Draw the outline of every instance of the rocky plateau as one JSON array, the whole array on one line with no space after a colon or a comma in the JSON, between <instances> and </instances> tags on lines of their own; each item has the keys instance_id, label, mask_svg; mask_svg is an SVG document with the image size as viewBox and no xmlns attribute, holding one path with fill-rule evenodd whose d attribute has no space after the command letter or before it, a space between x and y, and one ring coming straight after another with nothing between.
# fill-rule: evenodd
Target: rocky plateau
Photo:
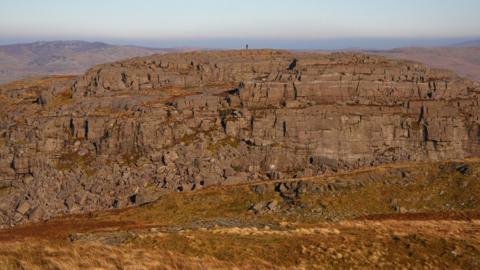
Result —
<instances>
[{"instance_id":1,"label":"rocky plateau","mask_svg":"<svg viewBox=\"0 0 480 270\"><path fill-rule=\"evenodd\" d=\"M391 60L384 57L357 53L298 53L270 50L246 50L178 53L151 56L95 66L79 77L54 77L16 82L0 86L0 226L7 227L31 221L46 220L56 216L144 205L172 192L197 191L209 186L234 185L270 180L313 177L386 164L475 158L480 156L480 84L444 70L431 69L422 64L404 60ZM276 206L271 201L252 209L256 211L267 211Z\"/></svg>"}]
</instances>

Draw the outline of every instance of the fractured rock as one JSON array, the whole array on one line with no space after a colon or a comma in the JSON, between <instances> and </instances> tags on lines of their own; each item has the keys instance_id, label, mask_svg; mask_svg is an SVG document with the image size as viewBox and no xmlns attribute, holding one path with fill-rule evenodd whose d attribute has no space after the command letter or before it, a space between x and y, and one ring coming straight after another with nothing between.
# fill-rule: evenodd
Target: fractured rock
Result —
<instances>
[{"instance_id":1,"label":"fractured rock","mask_svg":"<svg viewBox=\"0 0 480 270\"><path fill-rule=\"evenodd\" d=\"M6 192L0 192L0 201L16 202L19 194L28 194L30 207L18 208L14 203L2 205L4 220L14 223L25 221L25 216L39 207L45 211L44 217L60 215L65 211L90 211L139 205L156 197L135 188L158 187L162 192L189 191L220 184L238 184L258 180L297 178L392 163L460 159L480 156L479 125L480 114L478 84L448 72L431 69L422 64L356 53L316 54L269 50L176 53L138 58L96 66L69 82L62 82L62 88L38 85L23 88L0 86L0 97L4 102L0 116L0 183L6 183ZM297 205L306 188L321 193L330 190L340 191L351 186L350 180L309 187L297 182L280 184L276 189L288 205ZM468 175L474 169L456 165L444 170ZM40 95L48 100L45 106L23 101ZM409 173L399 173L387 181L409 181ZM364 185L377 180L366 177L355 184ZM264 194L260 186L256 193Z\"/></svg>"},{"instance_id":2,"label":"fractured rock","mask_svg":"<svg viewBox=\"0 0 480 270\"><path fill-rule=\"evenodd\" d=\"M23 215L25 215L32 207L32 205L27 201L23 201L19 203L16 209L17 212Z\"/></svg>"}]
</instances>

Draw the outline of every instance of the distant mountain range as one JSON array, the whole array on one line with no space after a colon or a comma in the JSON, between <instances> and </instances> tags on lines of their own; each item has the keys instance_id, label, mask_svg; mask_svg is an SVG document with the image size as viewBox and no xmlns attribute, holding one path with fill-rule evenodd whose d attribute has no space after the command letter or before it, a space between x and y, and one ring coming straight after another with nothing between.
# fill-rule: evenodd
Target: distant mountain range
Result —
<instances>
[{"instance_id":1,"label":"distant mountain range","mask_svg":"<svg viewBox=\"0 0 480 270\"><path fill-rule=\"evenodd\" d=\"M177 49L157 49L133 46L119 46L98 42L72 41L54 41L52 42L39 42L24 44L17 44L0 46L0 83L3 83L34 76L76 74L80 74L92 66L97 64L116 61L127 58L141 56L145 56L157 53L164 53L176 50Z\"/></svg>"},{"instance_id":2,"label":"distant mountain range","mask_svg":"<svg viewBox=\"0 0 480 270\"><path fill-rule=\"evenodd\" d=\"M0 84L24 78L51 75L74 75L82 73L93 65L121 60L123 59L160 53L191 50L192 49L176 48L162 49L133 46L120 46L97 42L73 41L55 41L51 42L38 42L26 44L0 45ZM407 47L388 50L369 50L358 48L349 50L354 51L361 51L369 53L383 55L389 57L407 59L422 62L432 67L448 69L471 79L480 80L480 40L461 43L446 47Z\"/></svg>"},{"instance_id":3,"label":"distant mountain range","mask_svg":"<svg viewBox=\"0 0 480 270\"><path fill-rule=\"evenodd\" d=\"M432 67L451 70L462 76L472 79L480 81L480 41L475 41L473 42L468 42L448 47L409 47L383 51L371 50L365 52L383 55L389 57L407 59L424 63Z\"/></svg>"}]
</instances>

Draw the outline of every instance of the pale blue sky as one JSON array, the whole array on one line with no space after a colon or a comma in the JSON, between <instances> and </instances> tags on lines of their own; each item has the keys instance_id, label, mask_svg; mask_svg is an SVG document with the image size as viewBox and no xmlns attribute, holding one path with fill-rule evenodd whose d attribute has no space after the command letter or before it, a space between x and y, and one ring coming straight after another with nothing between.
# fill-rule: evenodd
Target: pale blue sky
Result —
<instances>
[{"instance_id":1,"label":"pale blue sky","mask_svg":"<svg viewBox=\"0 0 480 270\"><path fill-rule=\"evenodd\" d=\"M0 43L21 41L68 39L97 40L118 43L129 43L156 46L162 45L179 46L213 46L223 44L227 47L241 41L268 45L275 41L286 46L305 44L299 47L307 47L320 40L345 41L345 46L354 46L358 43L352 42L367 39L385 43L392 42L439 42L443 40L466 39L480 37L480 0L264 0L245 0L241 1L215 0L194 1L190 0L76 0L0 0Z\"/></svg>"}]
</instances>

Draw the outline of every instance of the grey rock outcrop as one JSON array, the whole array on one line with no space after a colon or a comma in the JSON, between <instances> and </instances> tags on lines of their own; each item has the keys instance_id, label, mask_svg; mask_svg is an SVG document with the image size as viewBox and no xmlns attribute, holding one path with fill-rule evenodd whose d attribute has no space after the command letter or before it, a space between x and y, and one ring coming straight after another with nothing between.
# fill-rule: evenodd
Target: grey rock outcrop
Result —
<instances>
[{"instance_id":1,"label":"grey rock outcrop","mask_svg":"<svg viewBox=\"0 0 480 270\"><path fill-rule=\"evenodd\" d=\"M97 66L70 83L51 83L47 86L29 86L13 88L0 88L3 106L0 110L0 224L11 225L30 220L42 220L56 215L139 205L150 202L165 192L195 191L211 185L236 184L250 181L310 176L388 163L427 160L460 159L480 155L480 89L478 83L463 79L446 71L431 70L420 64L408 61L388 60L382 57L348 53L318 54L263 50L205 52L159 55ZM36 101L45 96L49 97L47 103Z\"/></svg>"}]
</instances>

